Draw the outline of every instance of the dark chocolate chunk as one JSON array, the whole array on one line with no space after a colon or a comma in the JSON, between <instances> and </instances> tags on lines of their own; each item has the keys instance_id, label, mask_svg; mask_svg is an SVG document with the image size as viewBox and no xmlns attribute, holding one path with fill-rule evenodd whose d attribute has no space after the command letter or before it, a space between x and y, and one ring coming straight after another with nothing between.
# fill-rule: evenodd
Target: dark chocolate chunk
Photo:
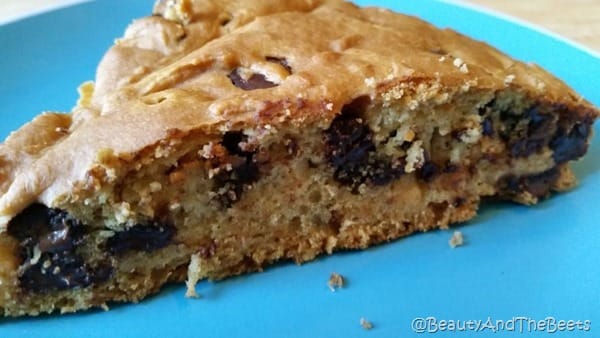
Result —
<instances>
[{"instance_id":1,"label":"dark chocolate chunk","mask_svg":"<svg viewBox=\"0 0 600 338\"><path fill-rule=\"evenodd\" d=\"M478 114L481 116L488 114L493 108L495 106L496 100L495 98L493 99L484 105L480 106L478 109Z\"/></svg>"},{"instance_id":2,"label":"dark chocolate chunk","mask_svg":"<svg viewBox=\"0 0 600 338\"><path fill-rule=\"evenodd\" d=\"M458 166L454 164L453 164L449 161L447 161L443 169L443 172L446 173L453 173L457 171L458 170Z\"/></svg>"},{"instance_id":3,"label":"dark chocolate chunk","mask_svg":"<svg viewBox=\"0 0 600 338\"><path fill-rule=\"evenodd\" d=\"M466 200L464 198L460 197L456 197L452 203L452 206L456 208L459 208L464 204Z\"/></svg>"},{"instance_id":4,"label":"dark chocolate chunk","mask_svg":"<svg viewBox=\"0 0 600 338\"><path fill-rule=\"evenodd\" d=\"M213 179L214 183L213 192L217 193L215 198L222 207L229 208L240 199L246 186L249 186L253 183L258 181L260 177L260 173L258 165L254 160L254 157L249 157L240 164L233 167L231 171L224 170L220 171Z\"/></svg>"},{"instance_id":5,"label":"dark chocolate chunk","mask_svg":"<svg viewBox=\"0 0 600 338\"><path fill-rule=\"evenodd\" d=\"M553 184L557 181L560 176L560 171L557 166L543 173L542 173L525 177L522 180L522 185L525 190L529 192L533 195L537 197L545 197L549 194Z\"/></svg>"},{"instance_id":6,"label":"dark chocolate chunk","mask_svg":"<svg viewBox=\"0 0 600 338\"><path fill-rule=\"evenodd\" d=\"M438 174L439 170L438 166L434 163L430 161L426 161L423 165L417 172L417 177L425 181L426 182L431 182L435 177Z\"/></svg>"},{"instance_id":7,"label":"dark chocolate chunk","mask_svg":"<svg viewBox=\"0 0 600 338\"><path fill-rule=\"evenodd\" d=\"M226 149L229 153L233 155L244 156L252 155L252 152L243 151L240 144L247 141L247 136L240 131L231 131L227 132L223 135L223 139L221 143Z\"/></svg>"},{"instance_id":8,"label":"dark chocolate chunk","mask_svg":"<svg viewBox=\"0 0 600 338\"><path fill-rule=\"evenodd\" d=\"M504 194L513 195L526 191L536 197L541 198L548 196L554 183L557 181L560 176L560 171L558 167L554 167L554 168L538 174L523 176L519 177L512 175L507 176L502 179L500 185L502 188Z\"/></svg>"},{"instance_id":9,"label":"dark chocolate chunk","mask_svg":"<svg viewBox=\"0 0 600 338\"><path fill-rule=\"evenodd\" d=\"M48 208L41 204L33 204L18 215L9 223L8 230L9 234L17 239L21 242L21 246L30 249L38 245L41 252L49 252L53 253L71 250L82 241L86 231L84 225L64 211L56 209Z\"/></svg>"},{"instance_id":10,"label":"dark chocolate chunk","mask_svg":"<svg viewBox=\"0 0 600 338\"><path fill-rule=\"evenodd\" d=\"M405 173L404 170L405 162L402 158L402 161L398 161L398 163L392 164L391 162L382 160L375 160L370 166L367 171L368 175L367 177L370 183L374 185L379 186L385 185L389 183L398 178Z\"/></svg>"},{"instance_id":11,"label":"dark chocolate chunk","mask_svg":"<svg viewBox=\"0 0 600 338\"><path fill-rule=\"evenodd\" d=\"M23 266L19 279L20 286L25 290L40 293L82 287L87 287L95 283L100 283L109 279L113 269L109 266L94 268L90 267L76 251L78 245L83 242L87 231L86 226L63 210L49 208L41 204L33 204L18 215L9 223L8 233L20 241L20 254Z\"/></svg>"},{"instance_id":12,"label":"dark chocolate chunk","mask_svg":"<svg viewBox=\"0 0 600 338\"><path fill-rule=\"evenodd\" d=\"M354 118L359 118L363 116L371 102L370 96L364 95L358 97L354 99L349 103L345 105L342 109L341 115L349 119Z\"/></svg>"},{"instance_id":13,"label":"dark chocolate chunk","mask_svg":"<svg viewBox=\"0 0 600 338\"><path fill-rule=\"evenodd\" d=\"M93 269L84 262L81 256L71 251L65 251L58 253L43 253L37 263L27 268L19 278L20 285L23 289L38 293L44 293L57 290L63 290L77 288L83 288L106 281L112 276L113 269L108 265L103 265Z\"/></svg>"},{"instance_id":14,"label":"dark chocolate chunk","mask_svg":"<svg viewBox=\"0 0 600 338\"><path fill-rule=\"evenodd\" d=\"M382 185L387 183L403 173L403 167L393 168L390 163L386 163L376 158L375 145L372 140L373 136L371 130L363 122L360 118L344 112L334 119L330 127L325 132L325 141L327 158L331 166L335 169L334 174L334 178L342 184L351 186L355 191L362 184L368 180L377 185Z\"/></svg>"},{"instance_id":15,"label":"dark chocolate chunk","mask_svg":"<svg viewBox=\"0 0 600 338\"><path fill-rule=\"evenodd\" d=\"M493 122L491 118L490 117L486 117L482 122L481 124L482 128L482 133L484 136L488 136L492 137L494 135L494 131Z\"/></svg>"},{"instance_id":16,"label":"dark chocolate chunk","mask_svg":"<svg viewBox=\"0 0 600 338\"><path fill-rule=\"evenodd\" d=\"M74 218L66 212L58 209L49 209L48 213L49 217L48 225L50 231L39 238L39 247L42 252L60 252L70 250L72 250L83 241L86 230L83 224L78 220Z\"/></svg>"},{"instance_id":17,"label":"dark chocolate chunk","mask_svg":"<svg viewBox=\"0 0 600 338\"><path fill-rule=\"evenodd\" d=\"M107 240L106 245L107 251L112 254L122 254L131 251L140 251L151 252L164 247L171 243L171 240L175 233L175 229L173 226L152 222L148 224L138 224L123 231L117 232Z\"/></svg>"},{"instance_id":18,"label":"dark chocolate chunk","mask_svg":"<svg viewBox=\"0 0 600 338\"><path fill-rule=\"evenodd\" d=\"M526 157L531 155L540 151L549 143L555 122L553 115L540 113L540 106L533 106L515 121L505 122L508 126L513 126L506 129L503 137L507 140L513 157Z\"/></svg>"},{"instance_id":19,"label":"dark chocolate chunk","mask_svg":"<svg viewBox=\"0 0 600 338\"><path fill-rule=\"evenodd\" d=\"M591 130L592 120L587 120L575 123L569 132L564 127L560 127L550 143L550 147L553 151L553 160L558 164L579 158L587 152L588 144L588 138Z\"/></svg>"},{"instance_id":20,"label":"dark chocolate chunk","mask_svg":"<svg viewBox=\"0 0 600 338\"><path fill-rule=\"evenodd\" d=\"M239 69L233 69L228 75L228 77L235 86L244 90L250 90L271 88L277 86L275 83L268 81L264 75L257 73L253 73L250 77L246 79L242 77L239 73Z\"/></svg>"},{"instance_id":21,"label":"dark chocolate chunk","mask_svg":"<svg viewBox=\"0 0 600 338\"><path fill-rule=\"evenodd\" d=\"M343 107L342 113L335 118L324 134L325 142L325 151L328 162L334 169L334 179L340 183L351 187L354 193L358 193L358 188L361 184L368 183L375 185L383 185L387 184L403 175L405 162L403 158L395 159L387 159L379 157L376 151L376 146L373 140L373 133L361 117L369 102L369 97L360 97Z\"/></svg>"},{"instance_id":22,"label":"dark chocolate chunk","mask_svg":"<svg viewBox=\"0 0 600 338\"><path fill-rule=\"evenodd\" d=\"M244 149L239 145L247 141L247 136L240 132L226 132L221 143L232 156L231 161L233 165L231 170L221 170L213 179L214 184L212 191L216 193L215 199L222 207L227 208L231 207L234 203L240 199L243 192L246 187L258 181L260 177L260 172L256 157L256 151L249 151Z\"/></svg>"},{"instance_id":23,"label":"dark chocolate chunk","mask_svg":"<svg viewBox=\"0 0 600 338\"><path fill-rule=\"evenodd\" d=\"M27 246L31 242L35 242L33 245L37 244L37 238L42 234L47 232L48 222L48 214L49 208L42 204L35 203L24 210L12 219L9 223L7 229L8 234L15 238Z\"/></svg>"}]
</instances>

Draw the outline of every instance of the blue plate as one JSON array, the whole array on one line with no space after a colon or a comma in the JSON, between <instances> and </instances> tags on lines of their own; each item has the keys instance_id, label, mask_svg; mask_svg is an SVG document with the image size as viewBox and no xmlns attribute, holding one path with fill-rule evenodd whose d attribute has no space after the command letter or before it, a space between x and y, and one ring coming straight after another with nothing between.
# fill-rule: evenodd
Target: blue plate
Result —
<instances>
[{"instance_id":1,"label":"blue plate","mask_svg":"<svg viewBox=\"0 0 600 338\"><path fill-rule=\"evenodd\" d=\"M436 231L416 235L364 251L340 253L300 266L284 262L263 272L217 282L201 282L197 288L204 298L196 300L185 299L182 285L167 286L160 294L135 305L114 305L109 312L93 311L70 315L19 319L0 319L0 337L106 337L112 335L127 337L168 337L173 336L216 337L392 337L427 336L416 331L437 331L435 337L452 335L451 329L467 334L478 328L478 337L495 336L492 328L528 333L537 329L532 335L547 336L548 330L568 329L570 323L576 329L561 336L600 336L600 235L598 202L600 195L600 147L595 139L585 160L574 165L581 184L575 191L555 196L532 208L506 203L483 206L479 217L459 227L468 240L465 246L455 249L447 246L451 231ZM68 111L76 100L76 86L94 77L95 67L103 53L133 18L148 14L152 5L152 0L109 0L83 4L33 17L0 27L0 138L45 109ZM441 27L450 27L487 42L522 60L536 62L562 78L595 104L600 104L600 59L588 52L536 30L486 14L444 2L412 0L364 1L360 4L375 4L421 17ZM349 279L347 287L334 293L327 288L326 281L332 271L338 271ZM372 331L363 330L358 323L362 316L374 324ZM582 321L562 324L560 320Z\"/></svg>"}]
</instances>

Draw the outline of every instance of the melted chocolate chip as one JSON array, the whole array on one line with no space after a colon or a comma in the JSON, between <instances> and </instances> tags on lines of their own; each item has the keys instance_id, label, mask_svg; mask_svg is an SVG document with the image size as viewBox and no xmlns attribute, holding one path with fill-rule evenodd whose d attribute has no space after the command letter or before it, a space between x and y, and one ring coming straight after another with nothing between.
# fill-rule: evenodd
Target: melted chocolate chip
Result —
<instances>
[{"instance_id":1,"label":"melted chocolate chip","mask_svg":"<svg viewBox=\"0 0 600 338\"><path fill-rule=\"evenodd\" d=\"M221 144L225 147L228 152L233 155L244 156L252 155L252 152L242 150L240 143L247 141L247 136L242 133L243 132L237 131L232 132L226 132L223 137Z\"/></svg>"},{"instance_id":2,"label":"melted chocolate chip","mask_svg":"<svg viewBox=\"0 0 600 338\"><path fill-rule=\"evenodd\" d=\"M404 160L400 161L397 161L397 163L393 164L387 161L381 160L375 160L367 169L367 177L370 182L374 185L379 186L385 185L389 183L398 178L405 173L404 170L405 164Z\"/></svg>"},{"instance_id":3,"label":"melted chocolate chip","mask_svg":"<svg viewBox=\"0 0 600 338\"><path fill-rule=\"evenodd\" d=\"M80 287L87 287L95 283L101 283L110 278L113 269L109 266L90 267L76 251L78 245L83 242L87 231L86 226L63 210L48 208L41 204L33 204L14 218L8 225L8 233L20 241L20 254L24 267L19 277L20 286L25 290L41 293L56 290L62 290Z\"/></svg>"},{"instance_id":4,"label":"melted chocolate chip","mask_svg":"<svg viewBox=\"0 0 600 338\"><path fill-rule=\"evenodd\" d=\"M417 177L418 177L426 182L431 182L435 177L438 174L439 170L438 166L434 163L430 161L426 161L423 165L418 171L417 173Z\"/></svg>"},{"instance_id":5,"label":"melted chocolate chip","mask_svg":"<svg viewBox=\"0 0 600 338\"><path fill-rule=\"evenodd\" d=\"M260 178L258 164L251 158L246 160L241 164L233 167L231 171L224 170L215 176L214 180L215 188L212 190L217 193L216 199L223 207L228 208L240 199L244 191L245 186L248 186L255 182Z\"/></svg>"},{"instance_id":6,"label":"melted chocolate chip","mask_svg":"<svg viewBox=\"0 0 600 338\"><path fill-rule=\"evenodd\" d=\"M445 173L453 173L457 171L458 171L458 166L454 164L453 164L449 161L448 160L443 169L444 174Z\"/></svg>"},{"instance_id":7,"label":"melted chocolate chip","mask_svg":"<svg viewBox=\"0 0 600 338\"><path fill-rule=\"evenodd\" d=\"M395 165L388 161L377 158L376 149L371 131L356 114L356 104L345 107L340 115L333 120L331 125L325 132L326 155L329 162L334 168L334 179L341 183L352 187L355 194L360 185L367 182L377 185L384 185L404 174L404 167L400 162Z\"/></svg>"},{"instance_id":8,"label":"melted chocolate chip","mask_svg":"<svg viewBox=\"0 0 600 338\"><path fill-rule=\"evenodd\" d=\"M548 196L554 183L557 181L560 176L560 171L557 166L553 168L538 174L518 177L513 175L510 175L503 178L499 186L503 187L504 192L510 195L514 195L526 191L536 197L541 198Z\"/></svg>"},{"instance_id":9,"label":"melted chocolate chip","mask_svg":"<svg viewBox=\"0 0 600 338\"><path fill-rule=\"evenodd\" d=\"M550 114L541 114L539 106L534 106L525 112L522 116L516 117L514 115L504 114L504 122L507 127L503 135L509 146L512 157L525 157L538 152L549 143L552 129L555 124L555 119ZM513 116L508 119L507 116Z\"/></svg>"},{"instance_id":10,"label":"melted chocolate chip","mask_svg":"<svg viewBox=\"0 0 600 338\"><path fill-rule=\"evenodd\" d=\"M232 157L231 161L233 165L231 170L221 170L213 179L214 185L212 191L216 194L215 199L222 207L227 208L231 207L235 202L239 200L246 187L259 180L260 176L260 172L256 158L256 151L249 151L241 148L241 144L247 142L247 136L240 132L226 132L221 143Z\"/></svg>"},{"instance_id":11,"label":"melted chocolate chip","mask_svg":"<svg viewBox=\"0 0 600 338\"><path fill-rule=\"evenodd\" d=\"M49 217L49 232L39 238L39 247L42 252L54 252L54 253L71 250L82 242L86 231L84 225L78 220L74 218L64 211L56 209L49 209L48 213Z\"/></svg>"},{"instance_id":12,"label":"melted chocolate chip","mask_svg":"<svg viewBox=\"0 0 600 338\"><path fill-rule=\"evenodd\" d=\"M16 216L9 222L7 229L8 234L20 241L24 245L37 244L37 238L43 233L47 232L48 222L48 213L49 209L44 205L35 203L31 205Z\"/></svg>"},{"instance_id":13,"label":"melted chocolate chip","mask_svg":"<svg viewBox=\"0 0 600 338\"><path fill-rule=\"evenodd\" d=\"M361 117L370 102L369 97L361 96L343 107L341 114L336 117L324 134L326 159L334 169L334 179L340 183L351 187L353 192L357 194L359 185L367 183L374 185L386 185L404 174L405 158L392 159L382 157L377 154L372 132Z\"/></svg>"},{"instance_id":14,"label":"melted chocolate chip","mask_svg":"<svg viewBox=\"0 0 600 338\"><path fill-rule=\"evenodd\" d=\"M461 197L456 197L452 203L452 206L456 208L460 208L465 202L466 201L465 199Z\"/></svg>"},{"instance_id":15,"label":"melted chocolate chip","mask_svg":"<svg viewBox=\"0 0 600 338\"><path fill-rule=\"evenodd\" d=\"M241 76L238 69L233 69L228 75L228 77L235 86L244 90L250 90L271 88L277 86L275 83L268 81L264 75L258 73L254 73L247 79Z\"/></svg>"},{"instance_id":16,"label":"melted chocolate chip","mask_svg":"<svg viewBox=\"0 0 600 338\"><path fill-rule=\"evenodd\" d=\"M36 264L27 268L19 278L20 285L23 289L38 293L43 293L58 290L63 290L77 288L83 288L106 281L112 276L113 268L107 265L92 268L86 264L80 256L71 251L65 251L58 253L43 253Z\"/></svg>"},{"instance_id":17,"label":"melted chocolate chip","mask_svg":"<svg viewBox=\"0 0 600 338\"><path fill-rule=\"evenodd\" d=\"M151 252L164 247L170 244L172 238L175 233L175 228L169 225L160 224L156 222L152 222L149 224L139 224L129 228L125 231L117 232L106 241L106 248L109 253L119 255L131 251L140 251Z\"/></svg>"},{"instance_id":18,"label":"melted chocolate chip","mask_svg":"<svg viewBox=\"0 0 600 338\"><path fill-rule=\"evenodd\" d=\"M490 111L494 110L494 108L496 105L496 99L494 98L488 102L484 105L479 107L478 110L478 114L481 116L488 114Z\"/></svg>"},{"instance_id":19,"label":"melted chocolate chip","mask_svg":"<svg viewBox=\"0 0 600 338\"><path fill-rule=\"evenodd\" d=\"M32 249L37 245L41 252L57 253L65 251L73 250L75 246L81 243L86 232L85 227L82 223L75 219L66 212L61 210L48 208L41 204L33 204L18 215L9 223L8 231L10 235L16 238L21 242L21 246Z\"/></svg>"},{"instance_id":20,"label":"melted chocolate chip","mask_svg":"<svg viewBox=\"0 0 600 338\"><path fill-rule=\"evenodd\" d=\"M588 146L587 140L591 130L592 122L587 120L585 121L576 123L568 132L564 127L560 127L550 143L550 147L553 151L553 158L556 164L567 162L567 161L576 159L582 156L586 153Z\"/></svg>"},{"instance_id":21,"label":"melted chocolate chip","mask_svg":"<svg viewBox=\"0 0 600 338\"><path fill-rule=\"evenodd\" d=\"M482 130L482 134L485 136L487 136L492 137L494 134L494 130L492 118L488 117L481 122Z\"/></svg>"},{"instance_id":22,"label":"melted chocolate chip","mask_svg":"<svg viewBox=\"0 0 600 338\"><path fill-rule=\"evenodd\" d=\"M552 150L555 163L559 164L579 158L586 153L588 146L588 138L591 130L592 120L588 118L576 122L568 108L562 105L535 104L521 114L517 114L509 110L501 110L496 104L494 99L478 111L483 116L495 111L499 113L499 124L495 127L492 120L488 115L482 122L483 135L492 136L495 131L507 145L511 155L518 158L526 157L539 152L547 146Z\"/></svg>"}]
</instances>

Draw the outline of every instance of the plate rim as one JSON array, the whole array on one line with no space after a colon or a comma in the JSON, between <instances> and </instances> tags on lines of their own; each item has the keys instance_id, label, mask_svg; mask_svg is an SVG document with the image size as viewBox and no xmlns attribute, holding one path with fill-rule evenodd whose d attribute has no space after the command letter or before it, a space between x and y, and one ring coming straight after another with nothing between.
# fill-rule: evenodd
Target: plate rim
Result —
<instances>
[{"instance_id":1,"label":"plate rim","mask_svg":"<svg viewBox=\"0 0 600 338\"><path fill-rule=\"evenodd\" d=\"M540 25L519 17L477 4L472 3L459 0L431 0L438 2L452 5L462 9L490 16L503 21L514 24L521 27L561 42L589 55L596 58L600 61L600 51L597 51L592 48L554 31Z\"/></svg>"}]
</instances>

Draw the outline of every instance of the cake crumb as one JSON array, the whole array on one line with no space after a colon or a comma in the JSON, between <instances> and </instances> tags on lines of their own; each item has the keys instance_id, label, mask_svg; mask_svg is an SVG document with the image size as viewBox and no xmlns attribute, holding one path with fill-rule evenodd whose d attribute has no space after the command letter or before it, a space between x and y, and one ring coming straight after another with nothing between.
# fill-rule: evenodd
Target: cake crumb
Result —
<instances>
[{"instance_id":1,"label":"cake crumb","mask_svg":"<svg viewBox=\"0 0 600 338\"><path fill-rule=\"evenodd\" d=\"M546 88L546 84L540 80L538 80L536 84L537 89L541 91L544 91Z\"/></svg>"},{"instance_id":2,"label":"cake crumb","mask_svg":"<svg viewBox=\"0 0 600 338\"><path fill-rule=\"evenodd\" d=\"M329 289L333 292L335 292L337 288L342 288L344 285L344 277L341 275L335 272L333 272L330 276L330 277L327 284L328 284Z\"/></svg>"},{"instance_id":3,"label":"cake crumb","mask_svg":"<svg viewBox=\"0 0 600 338\"><path fill-rule=\"evenodd\" d=\"M477 143L480 139L482 135L481 136L481 131L479 127L477 128L470 128L463 131L460 135L460 140L465 143L472 144L473 144Z\"/></svg>"},{"instance_id":4,"label":"cake crumb","mask_svg":"<svg viewBox=\"0 0 600 338\"><path fill-rule=\"evenodd\" d=\"M42 253L39 247L39 245L35 245L35 246L33 249L33 256L30 261L29 263L31 266L36 265L39 261L41 257L41 253Z\"/></svg>"},{"instance_id":5,"label":"cake crumb","mask_svg":"<svg viewBox=\"0 0 600 338\"><path fill-rule=\"evenodd\" d=\"M455 60L454 58L453 65L457 68L459 68L459 71L463 73L468 73L469 71L467 64L460 58L456 58Z\"/></svg>"},{"instance_id":6,"label":"cake crumb","mask_svg":"<svg viewBox=\"0 0 600 338\"><path fill-rule=\"evenodd\" d=\"M515 80L516 76L514 74L510 74L506 76L504 80L504 85L507 86L513 82Z\"/></svg>"},{"instance_id":7,"label":"cake crumb","mask_svg":"<svg viewBox=\"0 0 600 338\"><path fill-rule=\"evenodd\" d=\"M416 137L416 133L410 128L409 128L404 135L404 141L408 142L412 142L415 138Z\"/></svg>"},{"instance_id":8,"label":"cake crumb","mask_svg":"<svg viewBox=\"0 0 600 338\"><path fill-rule=\"evenodd\" d=\"M451 248L455 248L463 245L464 243L464 238L462 232L458 231L454 231L453 235L452 236L449 241L449 244Z\"/></svg>"},{"instance_id":9,"label":"cake crumb","mask_svg":"<svg viewBox=\"0 0 600 338\"><path fill-rule=\"evenodd\" d=\"M371 77L364 79L364 82L367 87L374 88L376 86L376 82L375 78Z\"/></svg>"},{"instance_id":10,"label":"cake crumb","mask_svg":"<svg viewBox=\"0 0 600 338\"><path fill-rule=\"evenodd\" d=\"M155 193L156 192L160 191L162 188L162 186L160 182L155 181L151 183L150 183L149 187L151 192Z\"/></svg>"},{"instance_id":11,"label":"cake crumb","mask_svg":"<svg viewBox=\"0 0 600 338\"><path fill-rule=\"evenodd\" d=\"M200 254L191 255L190 263L188 267L188 278L186 281L186 288L187 288L185 296L189 298L200 298L200 295L196 291L196 285L200 278L201 273Z\"/></svg>"},{"instance_id":12,"label":"cake crumb","mask_svg":"<svg viewBox=\"0 0 600 338\"><path fill-rule=\"evenodd\" d=\"M373 324L365 318L361 317L360 320L360 324L363 329L367 330L371 330L373 328Z\"/></svg>"},{"instance_id":13,"label":"cake crumb","mask_svg":"<svg viewBox=\"0 0 600 338\"><path fill-rule=\"evenodd\" d=\"M93 81L88 81L83 83L79 86L77 90L79 95L79 98L77 102L77 106L85 108L87 108L91 107L91 103L95 87Z\"/></svg>"},{"instance_id":14,"label":"cake crumb","mask_svg":"<svg viewBox=\"0 0 600 338\"><path fill-rule=\"evenodd\" d=\"M425 159L424 150L422 146L423 142L420 140L416 141L415 140L407 151L405 170L406 173L411 173L422 167L424 163Z\"/></svg>"},{"instance_id":15,"label":"cake crumb","mask_svg":"<svg viewBox=\"0 0 600 338\"><path fill-rule=\"evenodd\" d=\"M166 2L166 7L164 11L163 16L165 19L183 24L187 24L191 22L192 14L193 14L191 2L188 0L170 0Z\"/></svg>"}]
</instances>

